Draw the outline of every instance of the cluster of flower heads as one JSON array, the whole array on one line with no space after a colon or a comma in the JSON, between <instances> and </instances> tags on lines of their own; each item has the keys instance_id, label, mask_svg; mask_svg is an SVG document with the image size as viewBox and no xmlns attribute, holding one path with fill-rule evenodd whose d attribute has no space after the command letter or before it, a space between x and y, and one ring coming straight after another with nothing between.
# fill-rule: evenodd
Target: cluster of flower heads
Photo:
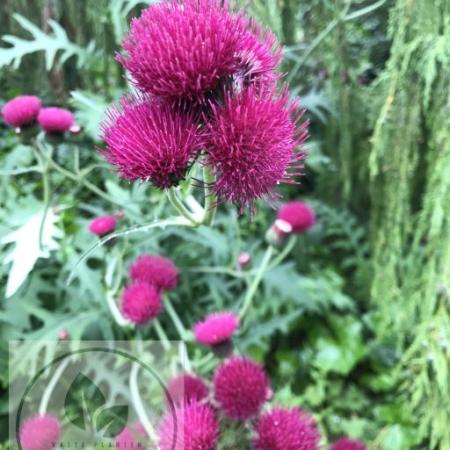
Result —
<instances>
[{"instance_id":1,"label":"cluster of flower heads","mask_svg":"<svg viewBox=\"0 0 450 450\"><path fill-rule=\"evenodd\" d=\"M281 50L274 35L225 1L215 0L164 0L148 7L139 18L132 20L130 32L123 43L124 52L116 58L129 72L138 93L125 96L118 105L111 108L102 127L102 137L108 147L102 153L122 177L133 181L144 180L161 189L175 186L186 177L191 166L199 158L215 175L216 181L212 187L220 201L232 202L242 208L253 207L256 199L277 200L274 188L281 182L294 182L302 167L303 154L301 146L307 135L307 122L299 123L303 113L296 100L290 100L286 86L277 90Z\"/></svg>"},{"instance_id":2,"label":"cluster of flower heads","mask_svg":"<svg viewBox=\"0 0 450 450\"><path fill-rule=\"evenodd\" d=\"M230 421L250 429L251 449L256 450L319 450L321 435L312 416L300 408L287 408L279 406L268 406L273 394L268 376L262 366L248 357L230 355L216 367L210 384L194 373L183 373L171 379L166 388L166 408L157 428L158 448L162 450L215 450ZM33 417L25 422L19 433L23 450L49 450L56 447L61 433L59 421L54 416L47 415ZM230 312L210 314L194 326L194 333L198 342L212 347L231 340L238 326L237 316ZM138 422L124 428L115 439L115 449L145 448L149 441L145 428ZM167 262L161 264L160 257L153 261L149 255L143 255L132 265L130 273L133 278L142 280L155 275L155 267L162 269ZM360 441L344 437L333 443L329 450L365 450L365 445ZM176 274L171 270L159 270L159 278L154 280L168 288L176 286ZM241 448L241 442L236 441L237 448Z\"/></svg>"},{"instance_id":3,"label":"cluster of flower heads","mask_svg":"<svg viewBox=\"0 0 450 450\"><path fill-rule=\"evenodd\" d=\"M287 408L279 406L269 406L268 402L272 396L269 380L262 366L248 358L240 356L231 356L217 366L210 385L197 375L185 373L174 378L168 383L167 394L170 405L160 421L158 428L159 448L163 450L214 450L219 444L222 432L226 432L226 428L231 421L236 424L240 423L246 428L251 428L251 448L255 450L318 450L320 446L320 433L312 416L300 408ZM347 438L341 438L331 446L331 450L365 450L365 446L362 442ZM137 429L136 424L121 433L116 440L116 450L124 448L123 436L128 436L129 447L136 443L136 432L133 436L129 433ZM242 442L235 441L236 448L242 448Z\"/></svg>"},{"instance_id":4,"label":"cluster of flower heads","mask_svg":"<svg viewBox=\"0 0 450 450\"><path fill-rule=\"evenodd\" d=\"M162 450L214 450L231 421L250 430L251 448L255 450L319 450L321 437L315 421L311 415L299 408L287 408L279 406L269 406L268 402L272 396L269 380L262 366L247 357L231 356L216 367L211 385L195 374L184 373L173 378L167 385L167 406L157 428L157 447L150 446ZM51 450L58 447L62 432L62 426L57 417L49 414L31 416L21 425L19 436L21 445L24 450ZM115 439L115 450L148 448L149 438L142 423L136 422L122 429ZM365 444L358 440L342 437L330 446L330 450L366 450ZM241 436L235 443L237 448L242 448Z\"/></svg>"},{"instance_id":5,"label":"cluster of flower heads","mask_svg":"<svg viewBox=\"0 0 450 450\"><path fill-rule=\"evenodd\" d=\"M8 125L16 128L19 133L22 128L33 125L37 122L46 133L57 134L61 134L65 132L70 131L75 133L79 131L79 127L75 124L73 114L67 109L56 107L42 107L42 103L39 97L28 95L23 95L14 98L6 103L1 110L4 122Z\"/></svg>"},{"instance_id":6,"label":"cluster of flower heads","mask_svg":"<svg viewBox=\"0 0 450 450\"><path fill-rule=\"evenodd\" d=\"M177 268L171 260L162 256L145 254L138 257L134 263L130 266L129 273L131 281L125 288L122 294L121 309L123 315L127 320L140 326L147 324L150 320L156 318L162 310L162 302L161 293L166 290L170 290L175 289L178 283L179 273Z\"/></svg>"}]
</instances>

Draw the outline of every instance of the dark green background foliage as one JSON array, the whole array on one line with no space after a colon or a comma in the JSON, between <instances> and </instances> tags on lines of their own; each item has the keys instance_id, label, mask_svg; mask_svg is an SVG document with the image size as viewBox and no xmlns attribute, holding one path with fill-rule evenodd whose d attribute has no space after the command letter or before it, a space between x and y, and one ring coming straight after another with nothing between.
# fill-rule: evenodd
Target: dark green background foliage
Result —
<instances>
[{"instance_id":1,"label":"dark green background foliage","mask_svg":"<svg viewBox=\"0 0 450 450\"><path fill-rule=\"evenodd\" d=\"M267 272L237 340L240 350L265 363L273 380L275 399L286 405L297 405L313 411L328 441L345 433L362 439L375 448L390 450L423 449L450 450L449 320L450 236L450 4L447 0L283 0L255 0L243 5L273 29L285 46L284 71L294 93L301 96L311 122L306 173L300 186L281 188L286 199L307 199L316 209L319 225L297 242L290 256L274 269ZM182 271L182 282L171 298L185 324L191 324L209 311L240 307L249 278L234 269L239 251L251 251L255 268L264 251L264 233L274 219L274 212L261 203L255 218L239 217L232 208L221 207L214 227L191 230L173 228L123 237L112 247L97 249L80 264L70 287L64 282L81 254L96 242L85 230L89 219L98 214L124 210L121 230L172 214L162 194L146 185L131 185L119 180L96 153L98 126L107 105L127 89L125 77L113 56L130 20L147 3L137 0L5 0L0 3L0 30L17 38L5 38L0 49L0 95L4 101L20 93L38 94L46 103L70 106L84 132L57 145L55 160L73 174L51 169L49 206L56 207L59 249L46 259L40 258L20 291L0 303L1 368L1 421L7 424L7 339L29 339L30 354L49 351L38 339L55 339L60 329L67 328L74 339L130 339L133 335L115 326L105 302L106 295L119 296L129 262L142 251L162 253L173 259ZM6 236L42 208L43 181L31 148L1 124L0 235ZM164 314L160 321L169 338L178 338L169 319ZM1 286L6 285L10 264L0 267ZM204 350L191 346L194 362ZM2 259L11 251L12 245L1 246ZM151 326L144 337L155 338ZM14 355L19 370L21 355Z\"/></svg>"}]
</instances>

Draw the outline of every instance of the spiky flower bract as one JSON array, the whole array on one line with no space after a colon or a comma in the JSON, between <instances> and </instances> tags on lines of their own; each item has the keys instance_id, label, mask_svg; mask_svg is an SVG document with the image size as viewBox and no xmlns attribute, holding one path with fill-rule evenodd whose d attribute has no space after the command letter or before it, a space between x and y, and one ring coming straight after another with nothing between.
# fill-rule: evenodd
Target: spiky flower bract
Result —
<instances>
[{"instance_id":1,"label":"spiky flower bract","mask_svg":"<svg viewBox=\"0 0 450 450\"><path fill-rule=\"evenodd\" d=\"M335 441L331 447L331 450L365 450L366 448L365 444L362 442L358 440L352 439L345 437L343 437Z\"/></svg>"},{"instance_id":2,"label":"spiky flower bract","mask_svg":"<svg viewBox=\"0 0 450 450\"><path fill-rule=\"evenodd\" d=\"M281 59L281 51L279 47L277 39L273 33L267 29L264 30L261 24L250 22L250 30L246 35L245 39L242 39L240 48L238 52L238 69L233 76L233 80L236 86L240 89L245 89L253 85L258 89L263 88L263 89L274 88L279 78L277 69Z\"/></svg>"},{"instance_id":3,"label":"spiky flower bract","mask_svg":"<svg viewBox=\"0 0 450 450\"><path fill-rule=\"evenodd\" d=\"M153 185L161 189L168 188L178 184L185 176L192 161L201 147L201 142L196 121L191 113L173 108L168 104L146 97L129 96L121 99L121 107L115 106L109 110L107 120L101 124L103 133L101 137L107 145L107 150L101 152L107 161L117 168L117 172L123 177L132 181L138 180L151 181Z\"/></svg>"},{"instance_id":4,"label":"spiky flower bract","mask_svg":"<svg viewBox=\"0 0 450 450\"><path fill-rule=\"evenodd\" d=\"M55 417L48 414L31 417L26 420L21 426L19 435L20 443L23 449L24 450L51 450L57 446L60 438L61 428L59 420Z\"/></svg>"},{"instance_id":5,"label":"spiky flower bract","mask_svg":"<svg viewBox=\"0 0 450 450\"><path fill-rule=\"evenodd\" d=\"M231 202L239 206L241 211L247 206L253 209L256 199L276 200L277 196L272 190L280 183L292 183L302 167L301 161L304 156L299 146L306 137L306 122L296 130L296 123L301 116L294 118L299 106L289 100L287 90L277 95L272 89L259 92L253 86L244 91L227 94L223 105L211 105L212 112L207 125L209 132L206 139L206 149L208 153L206 164L210 166L217 179L214 189L220 200Z\"/></svg>"},{"instance_id":6,"label":"spiky flower bract","mask_svg":"<svg viewBox=\"0 0 450 450\"><path fill-rule=\"evenodd\" d=\"M141 423L135 423L129 427L125 427L119 434L115 439L115 446L116 450L125 450L142 449L145 447L143 445L148 438L146 431Z\"/></svg>"},{"instance_id":7,"label":"spiky flower bract","mask_svg":"<svg viewBox=\"0 0 450 450\"><path fill-rule=\"evenodd\" d=\"M215 450L219 436L219 425L213 409L208 404L200 404L195 402L183 405L167 412L162 421L159 430L159 445L162 450Z\"/></svg>"},{"instance_id":8,"label":"spiky flower bract","mask_svg":"<svg viewBox=\"0 0 450 450\"><path fill-rule=\"evenodd\" d=\"M122 313L125 318L138 325L145 325L150 320L158 316L162 308L161 298L158 290L154 286L144 282L137 281L126 287L122 295Z\"/></svg>"},{"instance_id":9,"label":"spiky flower bract","mask_svg":"<svg viewBox=\"0 0 450 450\"><path fill-rule=\"evenodd\" d=\"M300 409L296 408L289 409L283 408L275 408L261 416L256 427L256 437L254 440L254 446L255 450L318 450L320 435L315 425L314 419Z\"/></svg>"},{"instance_id":10,"label":"spiky flower bract","mask_svg":"<svg viewBox=\"0 0 450 450\"><path fill-rule=\"evenodd\" d=\"M156 96L171 100L181 100L202 101L207 93L216 90L222 82L236 74L242 74L252 79L262 77L277 66L280 56L276 41L271 33L265 32L242 14L230 10L228 1L222 2L218 0L194 0L176 1L164 0L159 3L150 5L139 18L132 21L130 33L123 44L126 55L119 55L118 59L131 74L138 89Z\"/></svg>"},{"instance_id":11,"label":"spiky flower bract","mask_svg":"<svg viewBox=\"0 0 450 450\"><path fill-rule=\"evenodd\" d=\"M192 374L182 374L170 380L167 388L168 394L168 400L171 401L177 405L181 405L184 403L189 403L193 401L201 401L208 397L209 390L207 386L201 378Z\"/></svg>"},{"instance_id":12,"label":"spiky flower bract","mask_svg":"<svg viewBox=\"0 0 450 450\"><path fill-rule=\"evenodd\" d=\"M24 95L22 96L18 96L6 103L3 107L1 111L5 123L14 127L20 127L31 123L35 121L41 107L41 101L37 96Z\"/></svg>"},{"instance_id":13,"label":"spiky flower bract","mask_svg":"<svg viewBox=\"0 0 450 450\"><path fill-rule=\"evenodd\" d=\"M250 359L243 357L232 357L217 368L214 377L214 394L217 402L228 418L239 420L245 420L257 415L266 399L269 391L269 383L266 374L260 365Z\"/></svg>"},{"instance_id":14,"label":"spiky flower bract","mask_svg":"<svg viewBox=\"0 0 450 450\"><path fill-rule=\"evenodd\" d=\"M92 220L89 225L89 231L94 234L101 237L106 235L114 231L116 227L117 221L116 216L104 215L105 216L100 216Z\"/></svg>"},{"instance_id":15,"label":"spiky flower bract","mask_svg":"<svg viewBox=\"0 0 450 450\"><path fill-rule=\"evenodd\" d=\"M63 133L70 130L70 129L74 123L74 118L72 112L66 109L57 107L48 107L40 109L38 116L38 121L43 130L49 133Z\"/></svg>"},{"instance_id":16,"label":"spiky flower bract","mask_svg":"<svg viewBox=\"0 0 450 450\"><path fill-rule=\"evenodd\" d=\"M179 271L173 262L168 258L158 255L153 255L145 254L138 257L135 262L131 266L129 272L131 279L138 281L144 281L153 285L158 289L162 289L166 290L175 289L178 283Z\"/></svg>"},{"instance_id":17,"label":"spiky flower bract","mask_svg":"<svg viewBox=\"0 0 450 450\"><path fill-rule=\"evenodd\" d=\"M316 219L314 211L308 204L300 201L292 201L283 205L278 212L277 219L287 223L292 227L290 233L297 234L303 233L310 229L315 223ZM279 226L277 230L283 233Z\"/></svg>"},{"instance_id":18,"label":"spiky flower bract","mask_svg":"<svg viewBox=\"0 0 450 450\"><path fill-rule=\"evenodd\" d=\"M217 313L213 313L206 316L204 320L195 324L194 327L194 334L197 341L198 342L204 345L214 345L229 340L239 326L239 319L235 313L231 312L221 312Z\"/></svg>"}]
</instances>

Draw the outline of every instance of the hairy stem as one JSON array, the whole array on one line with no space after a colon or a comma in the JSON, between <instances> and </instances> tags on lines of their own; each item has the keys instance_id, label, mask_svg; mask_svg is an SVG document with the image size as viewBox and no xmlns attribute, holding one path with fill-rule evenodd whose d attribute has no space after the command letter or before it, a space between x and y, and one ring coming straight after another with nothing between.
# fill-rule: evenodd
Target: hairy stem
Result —
<instances>
[{"instance_id":1,"label":"hairy stem","mask_svg":"<svg viewBox=\"0 0 450 450\"><path fill-rule=\"evenodd\" d=\"M170 349L170 345L169 340L167 336L158 319L154 319L153 324L154 322L154 327L159 339L160 340L165 351L169 351Z\"/></svg>"},{"instance_id":2,"label":"hairy stem","mask_svg":"<svg viewBox=\"0 0 450 450\"><path fill-rule=\"evenodd\" d=\"M156 220L148 224L136 226L122 231L111 233L100 240L82 254L75 264L68 277L66 284L69 285L73 281L77 267L95 250L113 239L130 235L135 233L146 232L154 228L164 228L168 226L186 226L190 227L193 226L191 222L187 221L184 217L176 217L160 220Z\"/></svg>"},{"instance_id":3,"label":"hairy stem","mask_svg":"<svg viewBox=\"0 0 450 450\"><path fill-rule=\"evenodd\" d=\"M179 198L174 188L167 189L168 198L174 208L184 217L191 222L193 226L197 226L201 224L199 222L196 218L187 208L182 202Z\"/></svg>"},{"instance_id":4,"label":"hairy stem","mask_svg":"<svg viewBox=\"0 0 450 450\"><path fill-rule=\"evenodd\" d=\"M35 152L37 158L41 167L42 178L43 188L43 199L44 209L41 222L39 232L39 244L41 249L43 250L43 237L46 220L48 215L48 211L50 206L50 189L49 170L48 172L49 165L44 160L45 155L38 148Z\"/></svg>"},{"instance_id":5,"label":"hairy stem","mask_svg":"<svg viewBox=\"0 0 450 450\"><path fill-rule=\"evenodd\" d=\"M131 326L131 323L123 317L119 310L115 301L114 294L110 291L106 293L106 298L109 309L116 323L121 327L126 327Z\"/></svg>"},{"instance_id":6,"label":"hairy stem","mask_svg":"<svg viewBox=\"0 0 450 450\"><path fill-rule=\"evenodd\" d=\"M39 408L39 415L43 415L46 413L50 399L56 385L62 374L67 367L70 361L70 358L66 358L58 367L55 372L48 384L42 396Z\"/></svg>"},{"instance_id":7,"label":"hairy stem","mask_svg":"<svg viewBox=\"0 0 450 450\"><path fill-rule=\"evenodd\" d=\"M217 198L214 191L214 184L216 180L214 174L209 166L204 166L203 171L204 192L205 200L204 208L205 210L205 215L203 220L203 224L208 226L213 223L217 208Z\"/></svg>"},{"instance_id":8,"label":"hairy stem","mask_svg":"<svg viewBox=\"0 0 450 450\"><path fill-rule=\"evenodd\" d=\"M158 437L156 432L148 417L143 403L139 392L138 383L138 376L140 367L138 363L133 363L131 370L129 384L132 402L140 422L144 428L151 441L156 445L158 441Z\"/></svg>"},{"instance_id":9,"label":"hairy stem","mask_svg":"<svg viewBox=\"0 0 450 450\"><path fill-rule=\"evenodd\" d=\"M276 267L284 261L284 260L289 254L292 250L295 245L297 238L295 235L292 235L289 240L288 242L283 249L276 258L273 259L267 270L270 270Z\"/></svg>"},{"instance_id":10,"label":"hairy stem","mask_svg":"<svg viewBox=\"0 0 450 450\"><path fill-rule=\"evenodd\" d=\"M165 305L166 309L180 337L183 341L187 341L188 339L189 334L178 315L170 300L166 300Z\"/></svg>"}]
</instances>

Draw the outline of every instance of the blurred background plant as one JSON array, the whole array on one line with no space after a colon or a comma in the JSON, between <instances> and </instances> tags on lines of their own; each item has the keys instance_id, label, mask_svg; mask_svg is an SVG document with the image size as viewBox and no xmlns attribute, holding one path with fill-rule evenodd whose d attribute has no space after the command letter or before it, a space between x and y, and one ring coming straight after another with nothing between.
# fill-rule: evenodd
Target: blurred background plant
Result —
<instances>
[{"instance_id":1,"label":"blurred background plant","mask_svg":"<svg viewBox=\"0 0 450 450\"><path fill-rule=\"evenodd\" d=\"M237 341L239 349L267 365L280 403L311 409L330 441L341 435L350 435L387 450L426 449L450 450L449 326L450 226L450 3L445 0L308 0L255 0L241 3L274 30L284 45L284 70L295 94L299 95L311 121L306 175L300 186L281 188L286 199L305 199L316 209L317 226L297 241L290 256L264 276L246 323L253 323L251 334L242 329ZM211 310L240 309L252 272L264 255L264 233L274 220L274 212L261 204L255 217L238 216L232 208L220 207L214 228L182 229L173 228L123 236L115 246L98 248L77 266L73 283L65 283L80 256L97 242L87 227L93 216L123 212L118 231L169 215L163 195L145 184L127 184L112 173L97 153L99 128L106 106L127 90L127 79L114 57L130 21L149 1L127 0L35 0L6 0L0 3L0 91L3 102L22 93L39 95L44 103L71 108L83 132L52 144L55 166L35 159L33 147L2 124L0 130L1 190L0 233L2 245L0 327L2 351L6 356L8 340L30 339L30 353L48 351L37 340L54 339L65 329L72 339L126 339L132 336L114 323L104 298L118 295L130 261L143 252L163 254L174 260L182 273L180 287L171 296L184 324L192 324ZM249 271L236 270L238 255L245 250L253 257ZM8 392L7 356L0 358L1 390ZM5 394L0 404L1 421L7 424L8 402ZM159 318L169 338L177 337L168 318ZM44 214L48 225L41 230L29 226ZM39 253L43 240L52 243L50 253ZM191 348L194 361L202 356L196 347Z\"/></svg>"}]
</instances>

